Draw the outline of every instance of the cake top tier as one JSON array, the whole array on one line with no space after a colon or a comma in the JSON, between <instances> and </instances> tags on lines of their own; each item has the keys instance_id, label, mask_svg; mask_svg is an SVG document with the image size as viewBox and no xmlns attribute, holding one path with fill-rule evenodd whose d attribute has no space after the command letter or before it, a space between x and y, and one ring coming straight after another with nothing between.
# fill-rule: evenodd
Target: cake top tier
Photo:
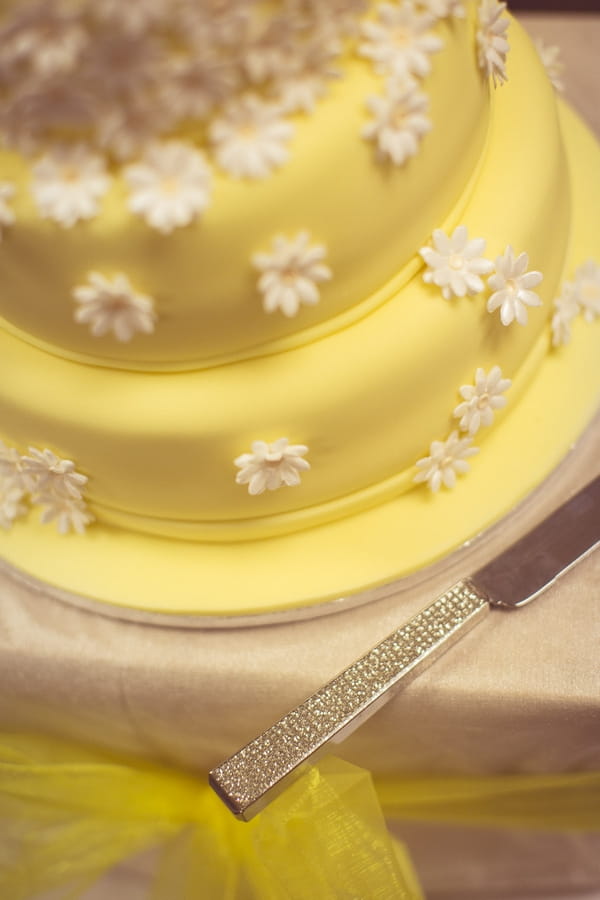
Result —
<instances>
[{"instance_id":1,"label":"cake top tier","mask_svg":"<svg viewBox=\"0 0 600 900\"><path fill-rule=\"evenodd\" d=\"M0 23L0 133L7 150L1 155L0 226L4 225L0 269L0 311L3 327L42 348L87 363L142 369L193 369L278 352L339 330L386 302L421 264L417 252L436 226L457 224L484 153L490 109L489 80L504 80L505 5L496 1L408 0L396 4L341 0L282 0L272 3L253 0L23 0L8 5Z\"/></svg>"}]
</instances>

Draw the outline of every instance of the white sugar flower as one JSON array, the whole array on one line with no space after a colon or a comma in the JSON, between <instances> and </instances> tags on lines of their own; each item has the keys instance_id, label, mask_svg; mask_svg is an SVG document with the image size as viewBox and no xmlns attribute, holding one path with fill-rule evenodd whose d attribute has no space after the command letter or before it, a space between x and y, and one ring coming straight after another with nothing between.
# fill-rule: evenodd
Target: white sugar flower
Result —
<instances>
[{"instance_id":1,"label":"white sugar flower","mask_svg":"<svg viewBox=\"0 0 600 900\"><path fill-rule=\"evenodd\" d=\"M283 485L294 486L300 484L300 472L310 469L310 464L303 458L308 451L308 447L301 445L289 445L287 438L281 438L270 444L260 440L252 443L252 452L243 454L234 460L234 465L240 469L236 476L236 484L248 484L248 493L255 496L267 490L276 490Z\"/></svg>"},{"instance_id":2,"label":"white sugar flower","mask_svg":"<svg viewBox=\"0 0 600 900\"><path fill-rule=\"evenodd\" d=\"M571 326L574 319L576 318L580 311L575 284L569 282L565 282L562 287L562 291L558 298L554 301L554 313L551 321L552 339L552 346L557 347L569 343L571 336Z\"/></svg>"},{"instance_id":3,"label":"white sugar flower","mask_svg":"<svg viewBox=\"0 0 600 900\"><path fill-rule=\"evenodd\" d=\"M281 110L279 106L268 103L253 95L246 95L238 100L232 102L225 107L220 117L213 121L209 133L216 159L221 168L235 177L242 178L262 179L268 176L272 170L284 164L288 157L288 150L285 145L292 138L293 126L281 117Z\"/></svg>"},{"instance_id":4,"label":"white sugar flower","mask_svg":"<svg viewBox=\"0 0 600 900\"><path fill-rule=\"evenodd\" d=\"M413 0L416 9L429 14L437 19L441 19L452 16L461 19L466 17L466 12L461 0Z\"/></svg>"},{"instance_id":5,"label":"white sugar flower","mask_svg":"<svg viewBox=\"0 0 600 900\"><path fill-rule=\"evenodd\" d=\"M331 270L323 262L326 256L326 248L319 244L310 244L310 234L304 230L291 240L280 235L274 238L272 253L256 253L252 259L253 265L262 273L257 285L263 296L263 307L267 314L279 309L288 317L296 316L302 304L312 306L319 302L320 294L317 285L331 278Z\"/></svg>"},{"instance_id":6,"label":"white sugar flower","mask_svg":"<svg viewBox=\"0 0 600 900\"><path fill-rule=\"evenodd\" d=\"M495 410L503 408L508 400L502 394L511 387L511 379L503 378L500 367L496 365L486 374L482 367L476 368L474 385L462 385L459 391L464 400L454 409L453 416L459 419L459 428L471 436L475 435L481 426L488 426L492 424Z\"/></svg>"},{"instance_id":7,"label":"white sugar flower","mask_svg":"<svg viewBox=\"0 0 600 900\"><path fill-rule=\"evenodd\" d=\"M113 105L99 111L96 121L96 138L100 147L108 152L118 161L127 161L142 155L148 145L156 141L159 133L173 124L173 109L166 108L167 98L147 97L141 94L130 98L126 104Z\"/></svg>"},{"instance_id":8,"label":"white sugar flower","mask_svg":"<svg viewBox=\"0 0 600 900\"><path fill-rule=\"evenodd\" d=\"M0 527L6 530L10 529L14 521L28 512L28 507L21 502L24 497L24 490L15 482L9 478L0 476Z\"/></svg>"},{"instance_id":9,"label":"white sugar flower","mask_svg":"<svg viewBox=\"0 0 600 900\"><path fill-rule=\"evenodd\" d=\"M382 160L390 159L394 165L401 166L410 158L417 154L422 138L431 130L432 125L427 115L429 101L426 95L418 91L413 80L402 83L389 81L385 96L372 96L367 99L367 105L374 118L365 125L362 131L362 137L376 142L378 155Z\"/></svg>"},{"instance_id":10,"label":"white sugar flower","mask_svg":"<svg viewBox=\"0 0 600 900\"><path fill-rule=\"evenodd\" d=\"M58 497L78 501L82 501L82 492L88 480L87 476L76 471L74 463L70 460L60 458L47 448L41 451L29 446L27 455L22 457L24 475L26 479L28 490L32 493L34 502L45 503L47 497Z\"/></svg>"},{"instance_id":11,"label":"white sugar flower","mask_svg":"<svg viewBox=\"0 0 600 900\"><path fill-rule=\"evenodd\" d=\"M14 67L14 71L19 71L24 64L28 65L36 75L46 78L72 70L80 58L88 43L88 36L77 14L65 9L61 10L59 4L46 2L20 4L24 8L8 21L7 25L0 37L0 42Z\"/></svg>"},{"instance_id":12,"label":"white sugar flower","mask_svg":"<svg viewBox=\"0 0 600 900\"><path fill-rule=\"evenodd\" d=\"M326 93L328 80L339 77L340 73L332 64L332 59L341 51L337 41L320 41L316 38L304 51L302 55L290 56L274 86L275 94L285 113L302 112L311 113L318 99Z\"/></svg>"},{"instance_id":13,"label":"white sugar flower","mask_svg":"<svg viewBox=\"0 0 600 900\"><path fill-rule=\"evenodd\" d=\"M467 472L470 468L466 458L478 453L478 448L472 446L472 439L468 437L459 438L457 431L453 431L446 441L432 441L430 448L430 455L417 461L416 465L420 470L414 478L414 482L427 482L432 492L437 492L443 484L446 488L453 488L456 483L456 476Z\"/></svg>"},{"instance_id":14,"label":"white sugar flower","mask_svg":"<svg viewBox=\"0 0 600 900\"><path fill-rule=\"evenodd\" d=\"M83 534L87 525L94 521L94 518L84 502L57 494L49 494L38 497L36 501L43 509L40 520L44 525L55 520L58 532L63 535L68 533L72 528L76 533Z\"/></svg>"},{"instance_id":15,"label":"white sugar flower","mask_svg":"<svg viewBox=\"0 0 600 900\"><path fill-rule=\"evenodd\" d=\"M523 252L516 259L512 247L508 246L503 256L497 257L495 264L496 272L488 280L488 285L494 292L487 301L487 310L491 313L500 307L500 317L503 325L507 326L515 321L522 325L526 325L528 320L527 307L541 306L542 302L540 297L530 289L537 286L543 280L543 275L537 271L526 272L529 262L528 254Z\"/></svg>"},{"instance_id":16,"label":"white sugar flower","mask_svg":"<svg viewBox=\"0 0 600 900\"><path fill-rule=\"evenodd\" d=\"M508 17L504 15L506 10L506 3L498 0L482 0L478 12L478 28L476 36L479 66L488 77L492 77L494 85L507 81L506 59L510 47L506 34L510 23Z\"/></svg>"},{"instance_id":17,"label":"white sugar flower","mask_svg":"<svg viewBox=\"0 0 600 900\"><path fill-rule=\"evenodd\" d=\"M100 19L116 23L125 30L134 33L141 33L151 26L168 22L170 12L173 6L172 0L132 0L132 2L123 2L123 0L95 0L91 6L93 14Z\"/></svg>"},{"instance_id":18,"label":"white sugar flower","mask_svg":"<svg viewBox=\"0 0 600 900\"><path fill-rule=\"evenodd\" d=\"M110 182L103 158L93 153L83 144L77 144L72 146L62 145L55 147L40 159L33 167L32 193L42 216L54 220L64 227L69 228L79 221L93 218L98 212L99 201L108 189Z\"/></svg>"},{"instance_id":19,"label":"white sugar flower","mask_svg":"<svg viewBox=\"0 0 600 900\"><path fill-rule=\"evenodd\" d=\"M561 59L561 52L559 47L555 45L547 45L542 38L537 38L534 43L541 61L545 68L549 79L551 83L558 92L564 92L565 86L562 77L564 70L564 64Z\"/></svg>"},{"instance_id":20,"label":"white sugar flower","mask_svg":"<svg viewBox=\"0 0 600 900\"><path fill-rule=\"evenodd\" d=\"M10 481L14 485L18 487L23 491L28 490L28 485L23 458L16 448L7 446L0 439L0 478L6 482Z\"/></svg>"},{"instance_id":21,"label":"white sugar flower","mask_svg":"<svg viewBox=\"0 0 600 900\"><path fill-rule=\"evenodd\" d=\"M169 64L169 77L163 80L161 91L164 103L172 112L176 120L189 119L205 119L214 109L232 95L238 83L239 75L234 65L205 50L201 56L191 58L187 56L173 58Z\"/></svg>"},{"instance_id":22,"label":"white sugar flower","mask_svg":"<svg viewBox=\"0 0 600 900\"><path fill-rule=\"evenodd\" d=\"M110 105L126 103L129 96L156 86L163 75L165 64L164 46L150 34L129 32L115 28L108 28L99 31L95 36L85 56L85 71L94 87L96 94L106 99ZM136 6L136 0L126 5Z\"/></svg>"},{"instance_id":23,"label":"white sugar flower","mask_svg":"<svg viewBox=\"0 0 600 900\"><path fill-rule=\"evenodd\" d=\"M593 260L589 259L576 270L574 283L577 301L586 321L590 322L594 320L596 316L600 316L600 265Z\"/></svg>"},{"instance_id":24,"label":"white sugar flower","mask_svg":"<svg viewBox=\"0 0 600 900\"><path fill-rule=\"evenodd\" d=\"M96 337L112 332L119 342L127 342L138 332L148 334L153 333L156 315L152 298L136 292L125 275L121 273L114 276L112 280L96 272L88 274L88 284L76 287L73 292L73 297L79 305L74 314L75 321L82 324L89 324L92 335Z\"/></svg>"},{"instance_id":25,"label":"white sugar flower","mask_svg":"<svg viewBox=\"0 0 600 900\"><path fill-rule=\"evenodd\" d=\"M440 50L443 46L441 39L429 30L433 22L432 16L417 13L411 2L405 1L399 6L384 2L377 7L379 22L368 21L363 24L362 31L366 41L359 45L359 53L373 61L377 72L402 78L412 74L421 78L427 75L431 69L430 55Z\"/></svg>"},{"instance_id":26,"label":"white sugar flower","mask_svg":"<svg viewBox=\"0 0 600 900\"><path fill-rule=\"evenodd\" d=\"M433 247L423 247L419 252L428 267L422 278L427 283L436 285L442 289L442 294L447 301L453 297L472 296L484 290L484 284L480 276L491 272L494 267L492 262L483 256L487 244L484 238L469 239L467 226L459 225L450 237L440 229L434 230L432 237Z\"/></svg>"},{"instance_id":27,"label":"white sugar flower","mask_svg":"<svg viewBox=\"0 0 600 900\"><path fill-rule=\"evenodd\" d=\"M1 127L2 137L10 147L16 148L26 155L30 156L47 148L50 142L55 141L57 134L75 133L92 128L94 119L90 93L86 86L73 77L45 80L42 86L37 79L25 80L22 86L3 102Z\"/></svg>"},{"instance_id":28,"label":"white sugar flower","mask_svg":"<svg viewBox=\"0 0 600 900\"><path fill-rule=\"evenodd\" d=\"M165 235L177 228L190 224L207 206L209 202L212 177L210 169L202 153L189 144L173 140L150 145L140 161L125 168L124 176L130 188L129 208L144 219L149 225Z\"/></svg>"},{"instance_id":29,"label":"white sugar flower","mask_svg":"<svg viewBox=\"0 0 600 900\"><path fill-rule=\"evenodd\" d=\"M14 195L15 189L13 185L7 182L0 182L0 242L2 238L3 229L12 226L15 221L15 213L10 207L8 203Z\"/></svg>"}]
</instances>

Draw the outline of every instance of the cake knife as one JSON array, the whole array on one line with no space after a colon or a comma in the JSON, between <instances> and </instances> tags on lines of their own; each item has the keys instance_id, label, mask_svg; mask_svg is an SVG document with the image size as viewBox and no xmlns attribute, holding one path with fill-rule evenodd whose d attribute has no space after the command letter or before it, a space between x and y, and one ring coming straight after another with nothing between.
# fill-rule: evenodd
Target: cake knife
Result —
<instances>
[{"instance_id":1,"label":"cake knife","mask_svg":"<svg viewBox=\"0 0 600 900\"><path fill-rule=\"evenodd\" d=\"M329 743L338 743L390 699L394 692L435 660L493 609L512 610L532 601L561 576L600 545L600 480L600 475L582 490L488 564L456 584L259 736L209 773L209 783L237 818L248 821L323 753Z\"/></svg>"}]
</instances>

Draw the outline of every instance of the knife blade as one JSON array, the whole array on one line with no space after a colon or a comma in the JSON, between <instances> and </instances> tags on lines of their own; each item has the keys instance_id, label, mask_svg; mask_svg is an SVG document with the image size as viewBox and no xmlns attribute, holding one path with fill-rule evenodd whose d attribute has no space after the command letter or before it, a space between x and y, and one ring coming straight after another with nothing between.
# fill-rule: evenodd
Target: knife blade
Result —
<instances>
[{"instance_id":1,"label":"knife blade","mask_svg":"<svg viewBox=\"0 0 600 900\"><path fill-rule=\"evenodd\" d=\"M248 821L321 755L330 743L339 743L391 698L393 694L423 670L494 609L505 610L515 609L535 599L561 576L600 545L600 475L539 524L489 563L451 587L428 606L378 644L264 732L209 773L209 783L236 817Z\"/></svg>"}]
</instances>

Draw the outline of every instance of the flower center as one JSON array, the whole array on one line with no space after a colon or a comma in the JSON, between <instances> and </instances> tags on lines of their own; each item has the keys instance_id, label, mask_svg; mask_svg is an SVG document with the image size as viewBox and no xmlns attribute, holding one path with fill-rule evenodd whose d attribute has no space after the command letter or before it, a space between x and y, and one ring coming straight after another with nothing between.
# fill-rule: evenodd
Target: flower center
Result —
<instances>
[{"instance_id":1,"label":"flower center","mask_svg":"<svg viewBox=\"0 0 600 900\"><path fill-rule=\"evenodd\" d=\"M265 457L265 462L269 467L273 468L280 464L282 460L282 453L268 453Z\"/></svg>"},{"instance_id":2,"label":"flower center","mask_svg":"<svg viewBox=\"0 0 600 900\"><path fill-rule=\"evenodd\" d=\"M393 40L396 46L400 47L404 47L409 44L410 34L406 28L401 26L397 26L393 31Z\"/></svg>"},{"instance_id":3,"label":"flower center","mask_svg":"<svg viewBox=\"0 0 600 900\"><path fill-rule=\"evenodd\" d=\"M393 111L390 118L390 122L393 129L397 130L401 130L404 126L406 121L407 113L403 106L397 106Z\"/></svg>"},{"instance_id":4,"label":"flower center","mask_svg":"<svg viewBox=\"0 0 600 900\"><path fill-rule=\"evenodd\" d=\"M119 312L128 309L129 305L128 299L126 295L119 293L113 294L110 298L110 309L114 312Z\"/></svg>"},{"instance_id":5,"label":"flower center","mask_svg":"<svg viewBox=\"0 0 600 900\"><path fill-rule=\"evenodd\" d=\"M239 135L241 139L246 140L255 140L257 136L257 127L255 123L251 121L246 121L239 126Z\"/></svg>"},{"instance_id":6,"label":"flower center","mask_svg":"<svg viewBox=\"0 0 600 900\"><path fill-rule=\"evenodd\" d=\"M481 410L485 408L489 405L490 398L488 392L484 392L479 398L477 403L477 407Z\"/></svg>"},{"instance_id":7,"label":"flower center","mask_svg":"<svg viewBox=\"0 0 600 900\"><path fill-rule=\"evenodd\" d=\"M299 274L298 267L294 265L288 265L282 272L282 280L290 285L292 283L298 278Z\"/></svg>"},{"instance_id":8,"label":"flower center","mask_svg":"<svg viewBox=\"0 0 600 900\"><path fill-rule=\"evenodd\" d=\"M449 263L450 267L454 270L459 270L463 268L464 262L463 257L458 254L454 254L449 258Z\"/></svg>"},{"instance_id":9,"label":"flower center","mask_svg":"<svg viewBox=\"0 0 600 900\"><path fill-rule=\"evenodd\" d=\"M163 193L169 194L173 194L178 191L179 187L178 179L174 175L169 175L162 178L161 183L161 188Z\"/></svg>"},{"instance_id":10,"label":"flower center","mask_svg":"<svg viewBox=\"0 0 600 900\"><path fill-rule=\"evenodd\" d=\"M80 174L78 168L73 165L65 165L62 170L62 180L66 182L73 183L77 182L80 178Z\"/></svg>"},{"instance_id":11,"label":"flower center","mask_svg":"<svg viewBox=\"0 0 600 900\"><path fill-rule=\"evenodd\" d=\"M506 289L515 295L519 289L519 285L517 280L513 278L509 278L506 282Z\"/></svg>"}]
</instances>

